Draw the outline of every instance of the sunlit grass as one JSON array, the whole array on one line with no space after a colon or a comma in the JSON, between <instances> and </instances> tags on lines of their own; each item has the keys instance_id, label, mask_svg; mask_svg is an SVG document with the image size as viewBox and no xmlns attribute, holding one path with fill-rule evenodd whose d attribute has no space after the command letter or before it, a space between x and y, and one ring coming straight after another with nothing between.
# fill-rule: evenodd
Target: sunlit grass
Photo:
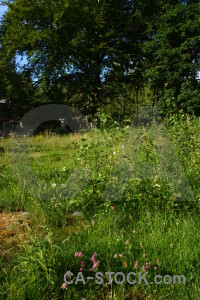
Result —
<instances>
[{"instance_id":1,"label":"sunlit grass","mask_svg":"<svg viewBox=\"0 0 200 300\"><path fill-rule=\"evenodd\" d=\"M199 232L200 174L199 164L200 158L199 142L200 138L200 120L187 118L180 120L173 120L174 123L168 126L168 132L176 154L164 161L170 173L182 168L179 175L184 175L192 188L193 198L181 202L182 193L175 193L166 176L160 179L159 159L166 151L173 154L169 143L164 149L162 137L153 141L150 132L145 128L129 131L128 129L96 131L90 133L65 136L38 136L22 140L29 148L28 161L24 155L24 167L29 166L40 184L25 185L30 179L28 174L24 179L22 174L13 173L11 151L13 140L0 139L0 146L2 150L0 154L0 210L5 212L27 211L29 220L24 231L13 231L13 237L7 233L3 243L3 257L0 262L1 278L0 299L7 299L97 299L199 299L200 236ZM75 251L81 251L86 264L83 274L90 274L91 263L90 258L93 252L97 252L100 263L97 270L104 273L108 271L128 273L134 271L135 262L139 260L138 273L147 262L151 262L150 279L154 276L156 266L158 275L186 275L186 285L127 285L106 284L108 278L104 277L104 285L97 285L94 280L85 285L71 285L66 290L61 289L64 274L68 269L76 273L80 270L80 262L75 257ZM151 164L156 171L153 178L146 177L136 162L145 164ZM24 223L16 219L19 228L24 228ZM10 268L6 267L4 260L10 260ZM9 244L10 253L16 253L11 257L6 251ZM0 236L4 235L1 226ZM111 186L105 190L109 181ZM17 175L21 176L19 183ZM10 243L15 238L15 244Z\"/></svg>"}]
</instances>

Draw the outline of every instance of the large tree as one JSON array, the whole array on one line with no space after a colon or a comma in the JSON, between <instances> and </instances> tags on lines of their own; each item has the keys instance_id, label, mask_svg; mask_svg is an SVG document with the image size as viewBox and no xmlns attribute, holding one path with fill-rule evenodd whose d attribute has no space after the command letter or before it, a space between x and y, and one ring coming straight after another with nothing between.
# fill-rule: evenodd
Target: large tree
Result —
<instances>
[{"instance_id":1,"label":"large tree","mask_svg":"<svg viewBox=\"0 0 200 300\"><path fill-rule=\"evenodd\" d=\"M160 13L156 21L153 30L149 32L149 36L148 41L144 44L145 56L148 60L147 69L147 77L153 86L158 91L159 105L162 112L169 113L173 113L186 112L200 114L200 84L198 77L200 69L200 21L199 17L200 13L200 6L199 1L165 1Z\"/></svg>"},{"instance_id":2,"label":"large tree","mask_svg":"<svg viewBox=\"0 0 200 300\"><path fill-rule=\"evenodd\" d=\"M141 1L119 0L42 0L38 1L26 0L20 0L16 1L7 1L8 8L8 12L4 17L2 29L2 37L1 41L3 50L7 57L7 59L11 59L17 55L26 55L29 63L29 66L35 77L45 84L46 90L53 91L57 91L57 94L64 98L70 99L85 111L95 113L97 107L103 106L103 95L109 91L111 97L113 92L112 87L112 82L128 82L128 78L131 72L133 88L137 78L137 86L138 84L138 76L142 76L137 72L137 76L133 76L134 70L142 70L138 67L141 63L142 56L140 44L144 37L143 34L146 28L146 24L141 12Z\"/></svg>"}]
</instances>

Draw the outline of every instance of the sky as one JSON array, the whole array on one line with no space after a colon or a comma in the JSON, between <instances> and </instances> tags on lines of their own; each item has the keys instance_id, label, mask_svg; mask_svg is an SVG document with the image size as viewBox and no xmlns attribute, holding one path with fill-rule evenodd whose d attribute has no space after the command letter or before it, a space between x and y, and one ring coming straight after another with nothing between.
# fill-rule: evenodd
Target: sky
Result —
<instances>
[{"instance_id":1,"label":"sky","mask_svg":"<svg viewBox=\"0 0 200 300\"><path fill-rule=\"evenodd\" d=\"M0 6L0 21L3 15L7 9L7 7L2 5L1 3ZM0 0L0 4L1 2L1 0Z\"/></svg>"},{"instance_id":2,"label":"sky","mask_svg":"<svg viewBox=\"0 0 200 300\"><path fill-rule=\"evenodd\" d=\"M3 16L3 15L7 10L7 6L5 6L1 4L1 0L0 1L0 23L1 21L1 20ZM17 57L16 62L19 63L20 66L24 65L24 63L25 65L27 61L26 58L23 58L21 61L21 57Z\"/></svg>"}]
</instances>

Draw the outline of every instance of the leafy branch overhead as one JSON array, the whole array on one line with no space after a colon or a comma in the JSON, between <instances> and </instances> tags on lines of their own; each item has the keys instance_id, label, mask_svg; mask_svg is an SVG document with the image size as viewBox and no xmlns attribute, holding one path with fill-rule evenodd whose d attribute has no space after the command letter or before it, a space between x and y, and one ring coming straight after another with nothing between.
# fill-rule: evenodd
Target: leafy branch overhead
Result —
<instances>
[{"instance_id":1,"label":"leafy branch overhead","mask_svg":"<svg viewBox=\"0 0 200 300\"><path fill-rule=\"evenodd\" d=\"M35 1L27 0L19 0L17 1L4 1L8 8L1 25L0 46L0 65L12 62L17 72L19 72L19 67L25 71L29 70L35 90L30 93L30 97L24 97L24 102L33 106L39 103L68 103L93 116L99 108L108 112L112 115L113 108L116 107L120 114L134 113L136 102L136 94L140 91L140 103L144 104L145 95L148 95L148 104L158 102L163 113L179 112L183 111L199 114L200 108L198 73L199 69L200 29L199 18L200 7L198 1L160 1L100 0L96 1L86 0L62 0L58 1L52 0ZM16 62L19 57L26 58L26 66L17 66ZM7 81L1 80L4 87L4 98L8 98L5 86ZM122 99L126 98L125 109ZM16 97L13 101L18 101Z\"/></svg>"}]
</instances>

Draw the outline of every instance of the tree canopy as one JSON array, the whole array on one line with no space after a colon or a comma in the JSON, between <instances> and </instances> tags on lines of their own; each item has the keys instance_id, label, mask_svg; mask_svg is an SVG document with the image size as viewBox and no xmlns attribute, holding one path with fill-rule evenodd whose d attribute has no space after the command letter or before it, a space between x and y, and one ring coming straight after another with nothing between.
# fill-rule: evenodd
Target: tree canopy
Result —
<instances>
[{"instance_id":1,"label":"tree canopy","mask_svg":"<svg viewBox=\"0 0 200 300\"><path fill-rule=\"evenodd\" d=\"M121 105L121 98L126 97L126 109L136 104L136 93L150 87L155 94L148 102L154 104L157 100L163 113L182 111L200 114L200 105L198 76L199 66L200 32L199 16L200 8L199 1L182 1L162 0L158 1L104 0L37 0L15 0L5 2L8 6L8 11L4 17L0 28L1 64L10 66L11 62L15 65L16 57L26 56L27 64L20 75L26 92L22 97L25 103L32 105L42 102L68 103L93 116L99 107L102 111L107 107L117 107ZM23 81L26 73L32 81L32 98L29 97L27 91L30 87L30 83ZM5 86L7 82L3 81L5 97L8 98ZM144 96L140 96L141 103Z\"/></svg>"}]
</instances>

